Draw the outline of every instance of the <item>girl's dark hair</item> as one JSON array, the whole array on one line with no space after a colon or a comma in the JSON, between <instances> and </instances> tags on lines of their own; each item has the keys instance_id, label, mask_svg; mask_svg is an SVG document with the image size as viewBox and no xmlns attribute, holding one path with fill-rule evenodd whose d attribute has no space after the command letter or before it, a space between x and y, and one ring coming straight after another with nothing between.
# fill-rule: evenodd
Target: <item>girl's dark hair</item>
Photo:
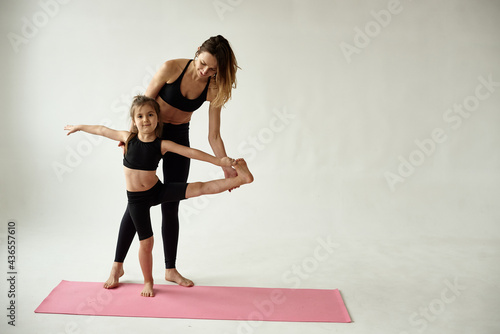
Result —
<instances>
[{"instance_id":1,"label":"girl's dark hair","mask_svg":"<svg viewBox=\"0 0 500 334\"><path fill-rule=\"evenodd\" d=\"M135 111L145 105L151 106L154 110L158 118L158 123L155 129L155 133L157 137L161 137L163 126L163 124L160 119L160 109L159 105L155 99L148 97L144 95L135 96L131 105L130 112L130 116L133 122L135 114ZM128 144L132 138L138 135L138 128L134 125L133 125L130 136L128 138L125 144L125 155L128 148Z\"/></svg>"},{"instance_id":2,"label":"girl's dark hair","mask_svg":"<svg viewBox=\"0 0 500 334\"><path fill-rule=\"evenodd\" d=\"M237 85L236 80L236 74L238 67L237 61L230 45L227 39L220 35L211 37L202 44L195 55L196 57L203 52L207 52L213 55L217 61L217 72L215 77L218 91L216 97L212 102L217 107L223 106L231 97L232 88L236 88Z\"/></svg>"}]
</instances>

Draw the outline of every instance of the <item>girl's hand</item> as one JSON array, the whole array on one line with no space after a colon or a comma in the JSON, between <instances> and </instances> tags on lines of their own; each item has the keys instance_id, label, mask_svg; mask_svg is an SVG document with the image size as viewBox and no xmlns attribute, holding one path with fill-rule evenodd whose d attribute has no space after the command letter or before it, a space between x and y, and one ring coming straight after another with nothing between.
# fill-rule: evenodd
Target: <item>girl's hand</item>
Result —
<instances>
[{"instance_id":1,"label":"girl's hand","mask_svg":"<svg viewBox=\"0 0 500 334\"><path fill-rule=\"evenodd\" d=\"M80 130L78 127L79 126L70 125L66 125L64 128L64 130L68 130L67 136L68 135L69 135Z\"/></svg>"},{"instance_id":2,"label":"girl's hand","mask_svg":"<svg viewBox=\"0 0 500 334\"><path fill-rule=\"evenodd\" d=\"M223 167L231 167L235 162L235 160L231 158L228 157L224 157L220 159L220 166Z\"/></svg>"}]
</instances>

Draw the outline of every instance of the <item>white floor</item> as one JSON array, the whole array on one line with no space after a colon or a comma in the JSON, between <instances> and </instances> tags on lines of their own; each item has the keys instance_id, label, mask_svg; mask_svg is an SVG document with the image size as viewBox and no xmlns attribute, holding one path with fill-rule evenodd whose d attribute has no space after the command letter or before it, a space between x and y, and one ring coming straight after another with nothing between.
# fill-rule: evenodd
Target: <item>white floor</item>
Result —
<instances>
[{"instance_id":1,"label":"white floor","mask_svg":"<svg viewBox=\"0 0 500 334\"><path fill-rule=\"evenodd\" d=\"M296 323L169 319L101 317L35 314L34 310L55 286L62 280L98 281L106 278L110 264L108 256L102 256L102 248L111 254L114 245L105 246L83 241L83 237L76 241L54 235L52 239L41 238L39 231L19 232L18 274L16 327L7 326L4 316L0 326L1 333L138 333L145 331L152 333L350 333L387 333L402 334L425 333L470 333L493 334L500 332L500 296L499 269L500 247L497 242L468 239L374 240L337 239L333 236L270 237L255 240L254 236L240 237L238 241L222 240L206 240L206 233L195 234L195 229L188 226L182 233L178 268L199 285L340 289L353 322L348 324L324 323ZM126 263L126 272L123 281L140 283L141 277L134 244ZM162 269L161 243L155 245L155 279L158 284L168 284L162 280ZM4 314L7 298L4 288L1 299Z\"/></svg>"}]
</instances>

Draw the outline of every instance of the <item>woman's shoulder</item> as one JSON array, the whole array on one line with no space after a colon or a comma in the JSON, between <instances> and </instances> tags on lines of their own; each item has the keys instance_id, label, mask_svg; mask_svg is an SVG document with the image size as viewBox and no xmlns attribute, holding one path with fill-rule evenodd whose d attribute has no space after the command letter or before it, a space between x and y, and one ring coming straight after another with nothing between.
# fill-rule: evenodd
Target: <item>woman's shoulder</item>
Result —
<instances>
[{"instance_id":1,"label":"woman's shoulder","mask_svg":"<svg viewBox=\"0 0 500 334\"><path fill-rule=\"evenodd\" d=\"M209 89L212 90L218 90L218 85L216 81L216 79L212 78L211 79L209 85Z\"/></svg>"},{"instance_id":2,"label":"woman's shoulder","mask_svg":"<svg viewBox=\"0 0 500 334\"><path fill-rule=\"evenodd\" d=\"M164 62L161 67L159 71L160 72L161 72L163 77L167 79L172 77L173 76L177 77L183 70L187 64L189 60L190 59L172 59ZM164 80L167 81L169 80Z\"/></svg>"},{"instance_id":3,"label":"woman's shoulder","mask_svg":"<svg viewBox=\"0 0 500 334\"><path fill-rule=\"evenodd\" d=\"M165 61L163 65L165 66L172 67L180 67L183 69L187 64L190 60L191 59L179 58L177 59L172 59Z\"/></svg>"},{"instance_id":4,"label":"woman's shoulder","mask_svg":"<svg viewBox=\"0 0 500 334\"><path fill-rule=\"evenodd\" d=\"M210 102L215 99L218 93L218 86L216 80L213 78L211 78L208 89L207 96L207 101L211 101Z\"/></svg>"}]
</instances>

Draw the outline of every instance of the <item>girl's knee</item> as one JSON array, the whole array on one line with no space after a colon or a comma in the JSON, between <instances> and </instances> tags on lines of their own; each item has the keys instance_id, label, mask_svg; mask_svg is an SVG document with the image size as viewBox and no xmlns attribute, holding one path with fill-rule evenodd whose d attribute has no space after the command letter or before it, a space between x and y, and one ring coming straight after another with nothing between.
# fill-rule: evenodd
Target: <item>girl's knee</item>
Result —
<instances>
[{"instance_id":1,"label":"girl's knee","mask_svg":"<svg viewBox=\"0 0 500 334\"><path fill-rule=\"evenodd\" d=\"M194 183L189 183L186 189L186 193L185 197L187 198L191 198L199 196L202 194L202 190L203 182L192 182Z\"/></svg>"},{"instance_id":2,"label":"girl's knee","mask_svg":"<svg viewBox=\"0 0 500 334\"><path fill-rule=\"evenodd\" d=\"M140 248L145 251L152 251L154 243L154 237L152 236L148 238L140 241Z\"/></svg>"}]
</instances>

